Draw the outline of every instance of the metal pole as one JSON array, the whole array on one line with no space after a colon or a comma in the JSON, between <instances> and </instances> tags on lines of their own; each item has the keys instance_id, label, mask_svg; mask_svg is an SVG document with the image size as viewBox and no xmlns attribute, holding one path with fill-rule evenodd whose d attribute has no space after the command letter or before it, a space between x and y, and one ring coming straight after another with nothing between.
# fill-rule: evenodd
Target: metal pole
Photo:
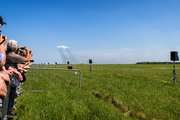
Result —
<instances>
[{"instance_id":1,"label":"metal pole","mask_svg":"<svg viewBox=\"0 0 180 120\"><path fill-rule=\"evenodd\" d=\"M174 79L174 84L176 84L176 79L175 66L175 61L173 61L173 67Z\"/></svg>"},{"instance_id":2,"label":"metal pole","mask_svg":"<svg viewBox=\"0 0 180 120\"><path fill-rule=\"evenodd\" d=\"M90 66L90 73L92 71L91 67L91 63Z\"/></svg>"},{"instance_id":3,"label":"metal pole","mask_svg":"<svg viewBox=\"0 0 180 120\"><path fill-rule=\"evenodd\" d=\"M81 87L81 71L79 71L80 73L80 77L79 86L79 90Z\"/></svg>"}]
</instances>

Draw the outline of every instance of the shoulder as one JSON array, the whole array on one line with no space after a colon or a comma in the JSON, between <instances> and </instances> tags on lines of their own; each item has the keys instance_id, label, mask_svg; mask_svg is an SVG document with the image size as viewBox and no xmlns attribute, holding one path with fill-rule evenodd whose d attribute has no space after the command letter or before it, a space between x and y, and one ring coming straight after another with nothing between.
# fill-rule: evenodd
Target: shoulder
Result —
<instances>
[{"instance_id":1,"label":"shoulder","mask_svg":"<svg viewBox=\"0 0 180 120\"><path fill-rule=\"evenodd\" d=\"M6 57L9 58L16 57L18 55L13 52L8 52L10 53L6 53Z\"/></svg>"},{"instance_id":2,"label":"shoulder","mask_svg":"<svg viewBox=\"0 0 180 120\"><path fill-rule=\"evenodd\" d=\"M14 63L24 63L26 60L26 58L20 55L15 53L16 52L11 52L7 54L6 57L7 62Z\"/></svg>"}]
</instances>

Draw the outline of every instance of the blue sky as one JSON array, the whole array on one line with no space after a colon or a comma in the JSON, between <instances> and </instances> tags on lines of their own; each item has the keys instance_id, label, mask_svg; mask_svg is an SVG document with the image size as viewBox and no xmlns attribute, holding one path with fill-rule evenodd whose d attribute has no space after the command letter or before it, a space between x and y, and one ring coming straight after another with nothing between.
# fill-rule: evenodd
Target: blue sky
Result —
<instances>
[{"instance_id":1,"label":"blue sky","mask_svg":"<svg viewBox=\"0 0 180 120\"><path fill-rule=\"evenodd\" d=\"M17 40L19 46L26 46L35 53L32 58L36 63L49 63L53 64L56 62L60 64L69 62L73 64L78 64L82 63L87 64L91 58L94 64L132 64L143 61L170 61L170 51L180 51L180 0L1 0L1 6L0 8L3 19L7 24L2 26L2 34L7 36L9 41L11 39ZM71 49L62 49L55 47L62 45L67 46Z\"/></svg>"}]
</instances>

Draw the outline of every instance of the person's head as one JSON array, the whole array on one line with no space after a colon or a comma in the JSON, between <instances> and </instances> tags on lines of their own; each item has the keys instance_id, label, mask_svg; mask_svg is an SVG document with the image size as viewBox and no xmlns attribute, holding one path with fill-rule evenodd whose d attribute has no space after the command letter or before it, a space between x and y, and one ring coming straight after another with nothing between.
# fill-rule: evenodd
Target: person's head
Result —
<instances>
[{"instance_id":1,"label":"person's head","mask_svg":"<svg viewBox=\"0 0 180 120\"><path fill-rule=\"evenodd\" d=\"M7 44L7 50L14 51L16 50L17 46L17 41L15 40L9 40Z\"/></svg>"},{"instance_id":2,"label":"person's head","mask_svg":"<svg viewBox=\"0 0 180 120\"><path fill-rule=\"evenodd\" d=\"M3 25L4 24L6 25L5 21L4 23L3 21L2 17L0 15L0 30Z\"/></svg>"}]
</instances>

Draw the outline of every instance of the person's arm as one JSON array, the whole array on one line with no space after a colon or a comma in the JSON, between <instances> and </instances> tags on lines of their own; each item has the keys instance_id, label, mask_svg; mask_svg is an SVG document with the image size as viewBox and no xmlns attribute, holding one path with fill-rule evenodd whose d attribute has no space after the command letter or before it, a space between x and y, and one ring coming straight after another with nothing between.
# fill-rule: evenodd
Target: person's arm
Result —
<instances>
[{"instance_id":1,"label":"person's arm","mask_svg":"<svg viewBox=\"0 0 180 120\"><path fill-rule=\"evenodd\" d=\"M11 67L11 65L8 69L13 71L14 73L18 75L18 80L21 81L23 80L23 78L20 72L16 70L18 69L14 68Z\"/></svg>"},{"instance_id":2,"label":"person's arm","mask_svg":"<svg viewBox=\"0 0 180 120\"><path fill-rule=\"evenodd\" d=\"M3 67L6 61L5 45L6 45L7 37L6 36L4 36L5 37L5 41L3 42L3 38L2 38L3 36L2 34L0 34L0 42L1 44L0 44L0 58L2 59L0 60L0 68L2 68ZM3 43L2 42L3 42Z\"/></svg>"},{"instance_id":3,"label":"person's arm","mask_svg":"<svg viewBox=\"0 0 180 120\"><path fill-rule=\"evenodd\" d=\"M4 80L0 77L0 89L1 87L0 92L0 97L4 100L6 98L7 90L6 85Z\"/></svg>"},{"instance_id":4,"label":"person's arm","mask_svg":"<svg viewBox=\"0 0 180 120\"><path fill-rule=\"evenodd\" d=\"M0 78L1 78L5 81L6 85L10 85L10 80L9 75L1 71L0 72Z\"/></svg>"},{"instance_id":5,"label":"person's arm","mask_svg":"<svg viewBox=\"0 0 180 120\"><path fill-rule=\"evenodd\" d=\"M6 84L9 85L10 83L9 75L7 74L5 74L1 72L0 75L0 97L4 100L6 97L7 91ZM4 43L3 41L3 37L2 39L3 35L1 33L0 36L0 44L1 42L0 47L0 68L2 69L6 61L5 44L6 46L7 37L5 36L4 35L5 39Z\"/></svg>"},{"instance_id":6,"label":"person's arm","mask_svg":"<svg viewBox=\"0 0 180 120\"><path fill-rule=\"evenodd\" d=\"M13 71L8 68L8 70L6 70L6 69L3 65L2 70L2 72L7 73L5 74L12 75L13 73Z\"/></svg>"},{"instance_id":7,"label":"person's arm","mask_svg":"<svg viewBox=\"0 0 180 120\"><path fill-rule=\"evenodd\" d=\"M30 52L30 57L34 56L33 55L33 51Z\"/></svg>"},{"instance_id":8,"label":"person's arm","mask_svg":"<svg viewBox=\"0 0 180 120\"><path fill-rule=\"evenodd\" d=\"M22 47L23 46L19 46L16 51L15 53L17 54L19 52Z\"/></svg>"},{"instance_id":9,"label":"person's arm","mask_svg":"<svg viewBox=\"0 0 180 120\"><path fill-rule=\"evenodd\" d=\"M25 49L27 53L26 54L26 61L30 61L30 59L32 55L31 53L30 55L29 48L28 50L27 46L25 46Z\"/></svg>"},{"instance_id":10,"label":"person's arm","mask_svg":"<svg viewBox=\"0 0 180 120\"><path fill-rule=\"evenodd\" d=\"M18 72L16 68L11 68L13 67L9 66L8 69L7 71L3 65L2 72L3 72L9 75L12 75L14 73L18 75L18 80L21 81L23 80L23 78L20 72Z\"/></svg>"},{"instance_id":11,"label":"person's arm","mask_svg":"<svg viewBox=\"0 0 180 120\"><path fill-rule=\"evenodd\" d=\"M5 73L2 71L0 71L0 97L4 100L6 98L7 90L6 85L10 85L10 80L9 75Z\"/></svg>"}]
</instances>

